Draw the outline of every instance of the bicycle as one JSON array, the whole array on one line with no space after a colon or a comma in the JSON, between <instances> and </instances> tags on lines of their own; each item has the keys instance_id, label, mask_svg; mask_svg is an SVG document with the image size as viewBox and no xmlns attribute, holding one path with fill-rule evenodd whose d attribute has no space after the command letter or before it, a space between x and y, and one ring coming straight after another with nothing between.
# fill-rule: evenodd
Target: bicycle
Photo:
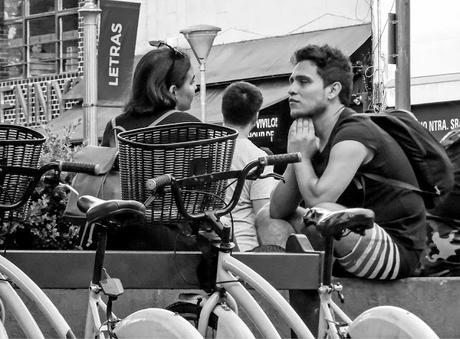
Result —
<instances>
[{"instance_id":1,"label":"bicycle","mask_svg":"<svg viewBox=\"0 0 460 339\"><path fill-rule=\"evenodd\" d=\"M109 200L107 201L88 196L82 196L78 202L79 206L86 214L91 233L96 229L98 238L93 269L93 275L89 288L88 310L86 315L85 338L127 338L131 337L140 338L149 338L153 337L164 338L202 338L194 327L188 322L174 313L163 309L151 308L140 310L122 319L117 318L112 311L112 304L124 291L120 280L109 276L103 267L108 228L123 224L127 220L134 220L142 221L145 215L145 206L137 201ZM15 265L4 257L0 255L0 309L2 316L0 324L0 338L9 338L4 325L5 319L5 305L11 310L13 315L19 324L27 338L44 338L42 331L14 287L18 287L32 302L47 319L59 338L75 338L74 334L66 321L44 292L22 271ZM7 203L0 203L0 211L17 209L25 205L43 174L54 171L46 176L47 182L55 185L59 184L61 171L98 174L98 165L63 162L47 163L39 168L33 168L14 166L0 166L0 175L21 175L30 179L20 199ZM107 305L102 299L102 293L108 298ZM106 320L102 322L100 312L105 314Z\"/></svg>"},{"instance_id":2,"label":"bicycle","mask_svg":"<svg viewBox=\"0 0 460 339\"><path fill-rule=\"evenodd\" d=\"M177 312L196 325L200 334L206 337L213 336L217 338L254 338L254 335L238 315L239 304L244 308L264 338L281 338L272 323L256 301L243 285L242 280L255 290L279 312L282 317L299 338L313 338L311 331L284 298L263 278L231 255L234 245L231 241L231 226L223 224L218 219L232 210L238 201L244 180L259 178L264 166L299 161L299 154L289 154L263 157L248 164L243 170L206 174L187 178L177 179L167 174L148 180L146 185L153 195L161 195L169 185L177 208L186 219L194 221L200 226L199 235L207 240L210 247L202 251L210 277L199 279L203 289L208 292L209 296L182 296L179 301L166 308ZM333 239L347 230L360 233L373 225L374 217L372 211L364 209L346 209L312 220L312 216L319 217L314 208L307 222L316 222L317 226L324 229L327 244L324 257L322 282L318 288L321 310L319 325L318 338L338 338L359 337L366 338L381 334L386 338L388 334L398 337L405 335L410 338L419 338L421 334L428 338L437 338L436 334L421 319L402 309L389 306L380 306L364 312L353 321L332 301L331 296L333 292L341 293L342 285L332 282ZM196 213L186 209L180 193L183 188L196 190L201 186L217 180L227 180L233 178L238 179L231 201L221 209ZM295 242L301 247L305 236L292 234L288 241ZM393 324L388 323L387 319L396 316L401 320ZM341 318L340 323L335 318Z\"/></svg>"},{"instance_id":3,"label":"bicycle","mask_svg":"<svg viewBox=\"0 0 460 339\"><path fill-rule=\"evenodd\" d=\"M19 324L27 338L44 338L43 333L32 315L21 298L16 291L15 287L19 288L38 308L48 321L60 338L75 338L75 336L67 323L55 306L41 289L21 270L15 265L3 256L0 256L0 308L1 312L0 331L0 338L9 338L5 326L5 315L6 307L12 310L13 315ZM4 178L13 176L21 177L23 192L20 196L17 195L8 202L0 202L0 213L2 216L7 211L16 210L26 205L29 198L32 194L41 177L46 173L50 171L56 172L47 178L48 181L55 181L60 175L60 171L75 172L83 172L93 174L97 172L97 168L93 165L65 162L54 162L43 165L39 168L12 166L0 166L0 180L3 184Z\"/></svg>"},{"instance_id":4,"label":"bicycle","mask_svg":"<svg viewBox=\"0 0 460 339\"><path fill-rule=\"evenodd\" d=\"M366 229L372 228L374 224L374 212L368 209L360 208L352 208L331 212L311 207L304 217L305 225L315 225L324 238L324 260L322 282L318 289L320 304L318 331L318 338L371 338L438 338L435 332L421 319L412 313L399 307L389 306L377 306L363 312L353 320L348 317L332 299L332 295L336 293L340 300L343 301L343 286L338 282L332 282L333 255L334 241L339 240L348 232L352 232L363 235ZM288 239L287 247L302 249L298 235L291 235Z\"/></svg>"}]
</instances>

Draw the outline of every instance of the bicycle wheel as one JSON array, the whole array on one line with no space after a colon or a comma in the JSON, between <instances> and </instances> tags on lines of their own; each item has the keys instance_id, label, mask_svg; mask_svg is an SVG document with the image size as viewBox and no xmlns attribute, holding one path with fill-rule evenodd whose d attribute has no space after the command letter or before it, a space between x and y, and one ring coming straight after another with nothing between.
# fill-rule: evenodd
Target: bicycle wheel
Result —
<instances>
[{"instance_id":1,"label":"bicycle wheel","mask_svg":"<svg viewBox=\"0 0 460 339\"><path fill-rule=\"evenodd\" d=\"M208 328L206 332L205 338L229 339L234 338L255 338L253 334L248 327L237 314L236 314L229 308L218 304L214 309L209 318L208 324ZM190 322L196 327L198 327L199 317L202 307L195 304L184 302L177 302L167 307L168 310L177 313Z\"/></svg>"},{"instance_id":2,"label":"bicycle wheel","mask_svg":"<svg viewBox=\"0 0 460 339\"><path fill-rule=\"evenodd\" d=\"M351 338L398 338L417 339L421 338L432 339L439 338L433 330L421 319L412 313L399 307L389 306L378 306L365 311L356 318L349 327L349 334Z\"/></svg>"}]
</instances>

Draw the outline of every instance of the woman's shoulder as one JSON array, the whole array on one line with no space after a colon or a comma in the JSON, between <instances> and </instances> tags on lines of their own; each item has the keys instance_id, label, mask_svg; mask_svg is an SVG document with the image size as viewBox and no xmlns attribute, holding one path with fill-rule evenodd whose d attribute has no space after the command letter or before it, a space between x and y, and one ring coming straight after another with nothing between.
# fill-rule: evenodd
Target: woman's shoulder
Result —
<instances>
[{"instance_id":1,"label":"woman's shoulder","mask_svg":"<svg viewBox=\"0 0 460 339\"><path fill-rule=\"evenodd\" d=\"M165 124L176 123L187 122L201 122L198 118L191 114L186 112L177 110L173 112L168 116L160 123Z\"/></svg>"}]
</instances>

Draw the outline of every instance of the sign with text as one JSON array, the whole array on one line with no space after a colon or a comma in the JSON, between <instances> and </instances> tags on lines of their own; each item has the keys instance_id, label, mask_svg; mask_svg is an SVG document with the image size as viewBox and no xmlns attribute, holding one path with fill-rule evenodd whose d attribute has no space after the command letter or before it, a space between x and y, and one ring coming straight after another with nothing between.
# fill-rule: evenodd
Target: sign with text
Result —
<instances>
[{"instance_id":1,"label":"sign with text","mask_svg":"<svg viewBox=\"0 0 460 339\"><path fill-rule=\"evenodd\" d=\"M450 102L436 103L412 106L412 111L423 126L426 128L439 140L448 132L453 129L460 127L460 101L452 101Z\"/></svg>"},{"instance_id":2,"label":"sign with text","mask_svg":"<svg viewBox=\"0 0 460 339\"><path fill-rule=\"evenodd\" d=\"M277 132L279 125L278 116L269 115L267 116L259 117L254 128L250 133L249 136L250 139L263 139L271 143L274 142L275 134Z\"/></svg>"},{"instance_id":3,"label":"sign with text","mask_svg":"<svg viewBox=\"0 0 460 339\"><path fill-rule=\"evenodd\" d=\"M289 111L289 105L287 100L283 100L275 105L272 105L263 109L259 112L259 117L254 127L250 132L248 138L259 147L268 147L274 154L285 153L287 142L287 136L289 128L292 122Z\"/></svg>"},{"instance_id":4,"label":"sign with text","mask_svg":"<svg viewBox=\"0 0 460 339\"><path fill-rule=\"evenodd\" d=\"M100 29L98 52L98 100L115 102L124 98L130 84L135 50L140 4L121 1L114 1L109 0L100 2L102 11Z\"/></svg>"}]
</instances>

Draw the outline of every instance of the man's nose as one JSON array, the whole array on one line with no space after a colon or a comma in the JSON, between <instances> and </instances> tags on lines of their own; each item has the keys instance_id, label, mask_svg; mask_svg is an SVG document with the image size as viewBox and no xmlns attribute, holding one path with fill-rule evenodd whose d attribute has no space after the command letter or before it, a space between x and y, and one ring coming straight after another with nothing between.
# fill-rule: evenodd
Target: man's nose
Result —
<instances>
[{"instance_id":1,"label":"man's nose","mask_svg":"<svg viewBox=\"0 0 460 339\"><path fill-rule=\"evenodd\" d=\"M288 94L292 96L293 95L296 93L296 88L295 83L291 83L288 89Z\"/></svg>"}]
</instances>

